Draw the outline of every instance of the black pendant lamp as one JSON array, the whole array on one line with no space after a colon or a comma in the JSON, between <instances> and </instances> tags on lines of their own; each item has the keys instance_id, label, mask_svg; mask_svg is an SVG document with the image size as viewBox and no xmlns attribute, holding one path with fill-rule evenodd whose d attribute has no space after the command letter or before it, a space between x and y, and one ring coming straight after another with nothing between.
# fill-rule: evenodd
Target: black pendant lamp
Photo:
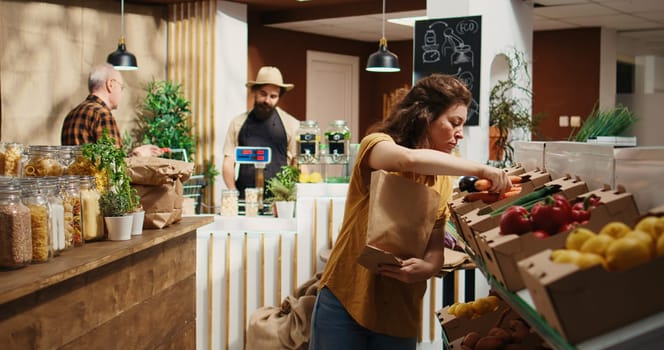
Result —
<instances>
[{"instance_id":1,"label":"black pendant lamp","mask_svg":"<svg viewBox=\"0 0 664 350\"><path fill-rule=\"evenodd\" d=\"M121 0L121 36L119 40L117 50L109 54L107 58L107 62L112 65L118 70L138 70L137 61L135 56L126 50L125 40L124 33L124 0Z\"/></svg>"},{"instance_id":2,"label":"black pendant lamp","mask_svg":"<svg viewBox=\"0 0 664 350\"><path fill-rule=\"evenodd\" d=\"M370 55L367 61L366 70L372 72L399 72L400 69L397 55L387 49L387 40L385 37L385 0L383 0L382 17L382 36L379 43L379 47L378 51Z\"/></svg>"}]
</instances>

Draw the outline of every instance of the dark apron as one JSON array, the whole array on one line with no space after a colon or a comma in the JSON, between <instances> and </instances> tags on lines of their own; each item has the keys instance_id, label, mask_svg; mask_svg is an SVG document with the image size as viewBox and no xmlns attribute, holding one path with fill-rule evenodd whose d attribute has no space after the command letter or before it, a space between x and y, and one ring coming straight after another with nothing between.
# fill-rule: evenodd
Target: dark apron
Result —
<instances>
[{"instance_id":1,"label":"dark apron","mask_svg":"<svg viewBox=\"0 0 664 350\"><path fill-rule=\"evenodd\" d=\"M246 146L267 147L271 147L271 162L266 165L264 172L265 182L276 175L280 170L281 166L287 165L287 158L288 142L285 128L276 110L265 120L260 120L254 116L253 112L250 113L241 128L238 135L238 146ZM255 187L255 166L252 164L240 164L239 175L236 181L236 186L240 193L240 197L244 199L244 189L247 188ZM267 198L268 194L266 191L263 198Z\"/></svg>"}]
</instances>

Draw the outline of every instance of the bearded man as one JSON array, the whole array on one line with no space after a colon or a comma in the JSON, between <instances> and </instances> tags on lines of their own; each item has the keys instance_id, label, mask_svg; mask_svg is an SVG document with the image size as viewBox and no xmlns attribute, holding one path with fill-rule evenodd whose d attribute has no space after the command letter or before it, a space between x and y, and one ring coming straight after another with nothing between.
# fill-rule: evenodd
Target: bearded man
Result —
<instances>
[{"instance_id":1,"label":"bearded man","mask_svg":"<svg viewBox=\"0 0 664 350\"><path fill-rule=\"evenodd\" d=\"M283 165L294 165L296 152L296 134L300 121L277 106L280 98L284 93L291 90L295 85L283 83L283 78L279 68L267 66L260 68L256 80L247 82L246 85L254 95L254 105L252 109L234 118L231 122L227 132L223 150L223 156L222 175L227 188L238 190L241 198L243 198L245 188L255 187L255 166L250 164L235 164L235 147L242 146L271 147L271 162L266 165L264 172L265 182L274 177Z\"/></svg>"}]
</instances>

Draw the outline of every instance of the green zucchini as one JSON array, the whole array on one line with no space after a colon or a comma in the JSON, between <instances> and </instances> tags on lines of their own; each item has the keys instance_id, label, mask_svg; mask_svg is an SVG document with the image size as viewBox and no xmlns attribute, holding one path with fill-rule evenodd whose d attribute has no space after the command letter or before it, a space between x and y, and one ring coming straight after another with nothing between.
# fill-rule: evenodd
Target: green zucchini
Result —
<instances>
[{"instance_id":1,"label":"green zucchini","mask_svg":"<svg viewBox=\"0 0 664 350\"><path fill-rule=\"evenodd\" d=\"M494 210L489 214L492 216L497 216L502 214L509 207L517 205L526 207L528 209L538 202L542 200L548 196L556 193L560 191L561 186L556 184L557 185L547 185L538 190L534 191L507 204Z\"/></svg>"}]
</instances>

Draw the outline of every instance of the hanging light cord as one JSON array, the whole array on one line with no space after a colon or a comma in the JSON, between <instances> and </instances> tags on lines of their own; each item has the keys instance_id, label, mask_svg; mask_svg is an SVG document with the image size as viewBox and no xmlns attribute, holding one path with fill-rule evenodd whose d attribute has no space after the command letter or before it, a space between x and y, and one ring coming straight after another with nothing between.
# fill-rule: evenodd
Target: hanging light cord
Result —
<instances>
[{"instance_id":1,"label":"hanging light cord","mask_svg":"<svg viewBox=\"0 0 664 350\"><path fill-rule=\"evenodd\" d=\"M123 41L124 39L124 4L124 0L121 0L121 37Z\"/></svg>"},{"instance_id":2,"label":"hanging light cord","mask_svg":"<svg viewBox=\"0 0 664 350\"><path fill-rule=\"evenodd\" d=\"M382 40L385 40L385 10L386 12L385 5L385 0L383 0L382 9Z\"/></svg>"}]
</instances>

